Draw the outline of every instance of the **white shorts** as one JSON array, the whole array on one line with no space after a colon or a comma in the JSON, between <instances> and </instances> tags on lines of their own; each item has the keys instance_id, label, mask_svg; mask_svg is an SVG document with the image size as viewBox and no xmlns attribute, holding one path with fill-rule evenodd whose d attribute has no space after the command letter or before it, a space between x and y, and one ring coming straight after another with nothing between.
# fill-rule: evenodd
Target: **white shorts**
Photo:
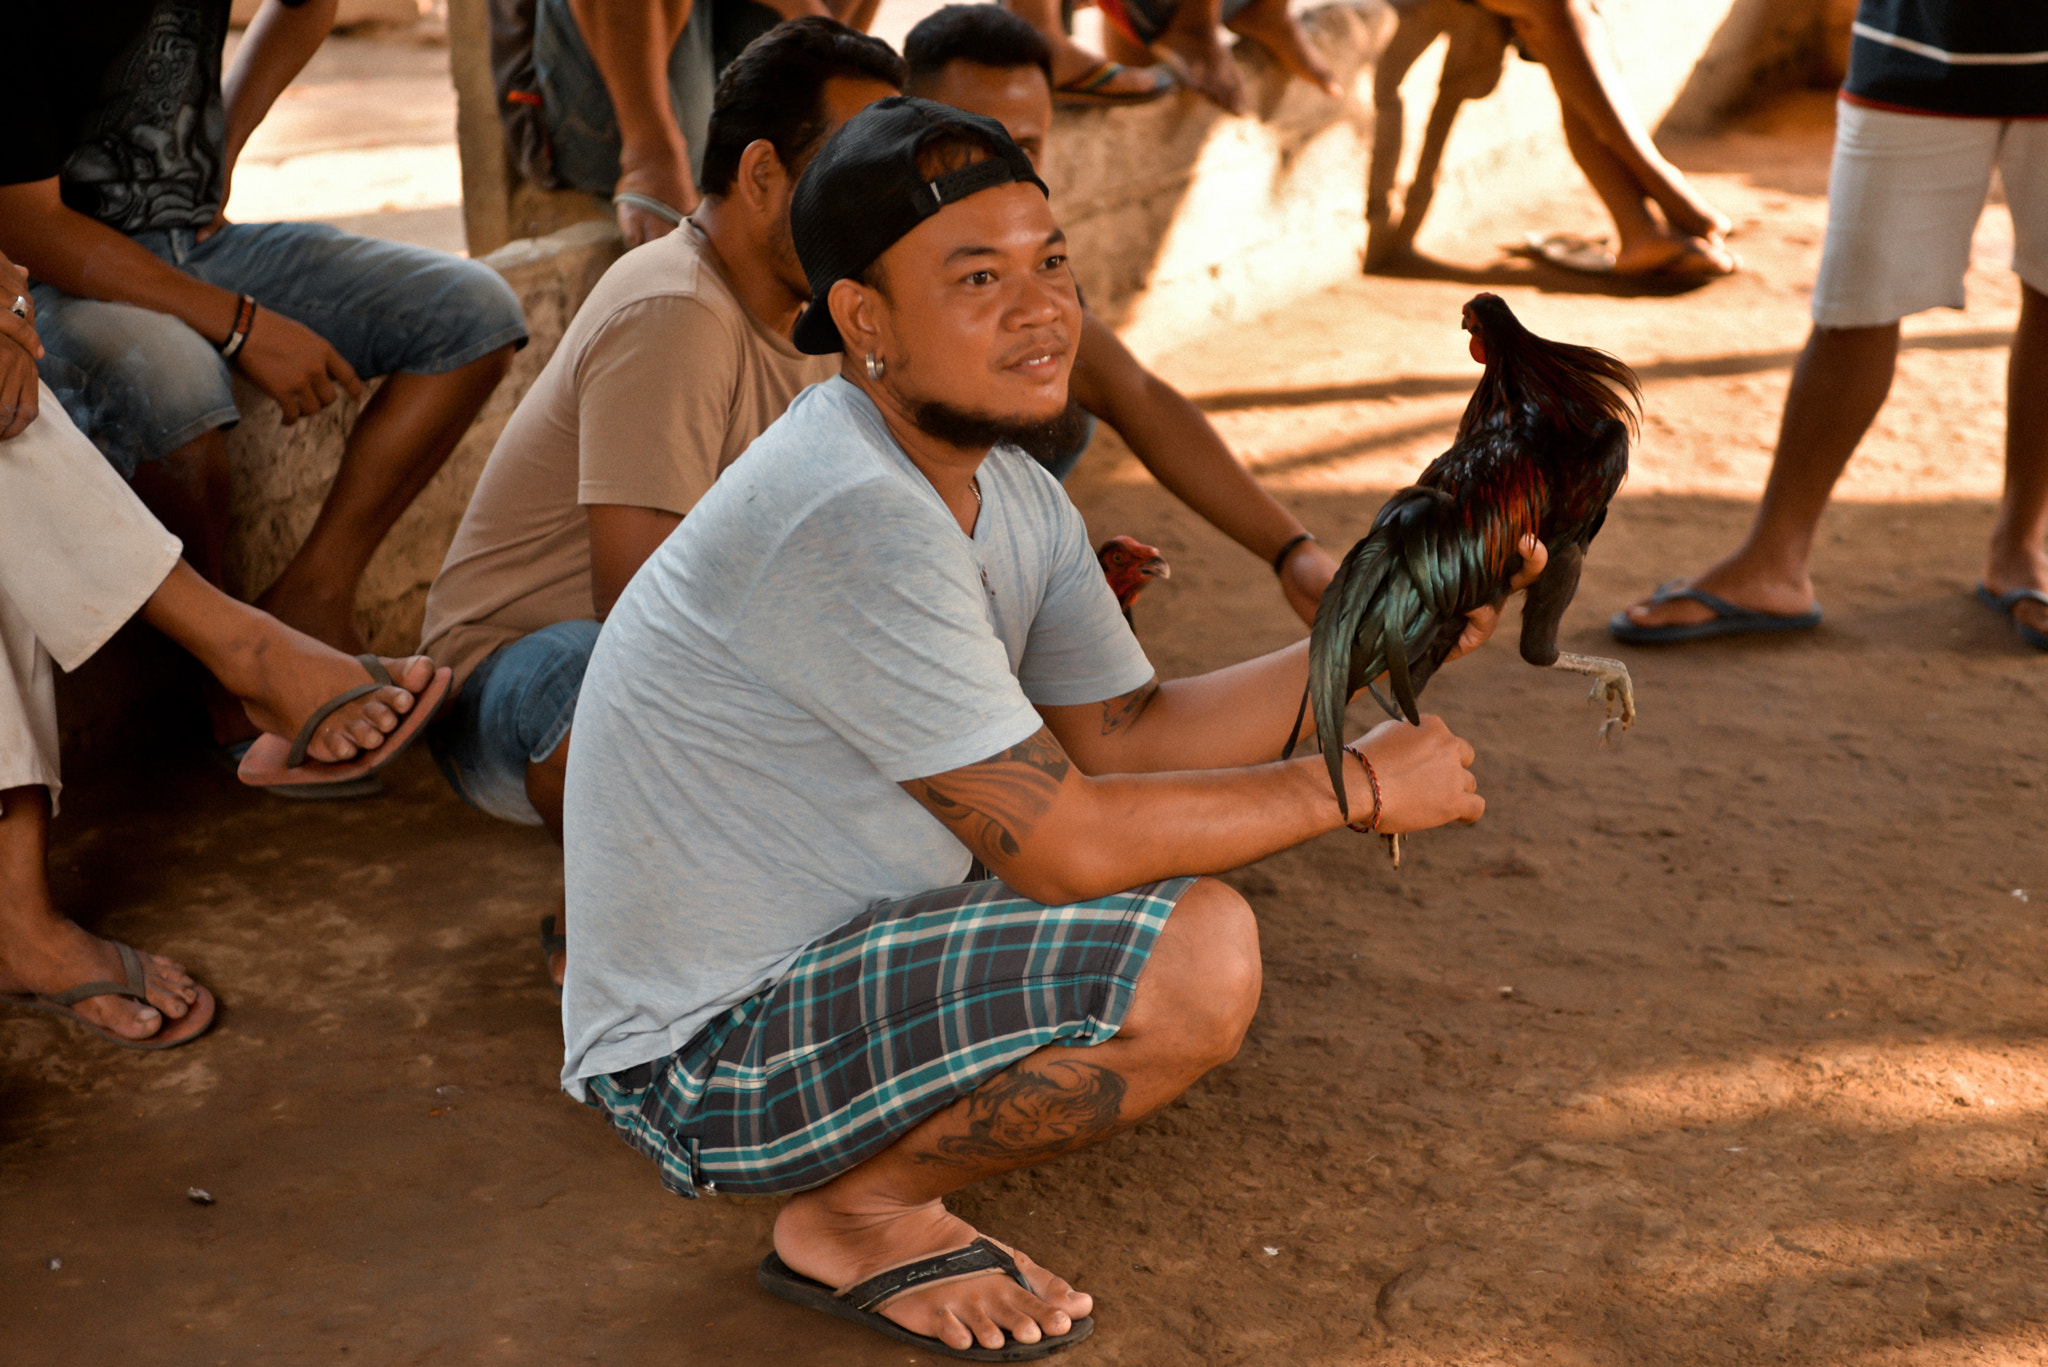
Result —
<instances>
[{"instance_id":1,"label":"white shorts","mask_svg":"<svg viewBox=\"0 0 2048 1367\"><path fill-rule=\"evenodd\" d=\"M1933 307L1963 308L1972 235L1988 194L1992 166L1998 167L2014 224L2013 270L2036 290L2048 293L2048 120L1996 120L1899 113L1839 101L1830 183L1827 233L1811 308L1815 324L1835 328L1880 326Z\"/></svg>"},{"instance_id":2,"label":"white shorts","mask_svg":"<svg viewBox=\"0 0 2048 1367\"><path fill-rule=\"evenodd\" d=\"M156 521L98 450L77 430L49 386L39 384L39 416L24 432L0 443L0 792L24 786L47 786L54 806L60 786L53 664L71 671L95 653L154 593L178 562L183 546Z\"/></svg>"}]
</instances>

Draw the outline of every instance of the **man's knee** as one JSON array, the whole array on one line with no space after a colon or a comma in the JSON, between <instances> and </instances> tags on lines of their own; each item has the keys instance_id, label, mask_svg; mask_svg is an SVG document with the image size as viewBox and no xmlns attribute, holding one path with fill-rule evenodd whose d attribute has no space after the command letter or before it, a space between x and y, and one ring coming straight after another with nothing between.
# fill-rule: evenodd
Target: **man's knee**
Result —
<instances>
[{"instance_id":1,"label":"man's knee","mask_svg":"<svg viewBox=\"0 0 2048 1367\"><path fill-rule=\"evenodd\" d=\"M1145 1028L1171 1037L1204 1067L1215 1067L1235 1056L1254 1015L1261 990L1262 974L1256 917L1242 896L1218 879L1201 878L1178 901L1140 981L1140 998L1148 997Z\"/></svg>"}]
</instances>

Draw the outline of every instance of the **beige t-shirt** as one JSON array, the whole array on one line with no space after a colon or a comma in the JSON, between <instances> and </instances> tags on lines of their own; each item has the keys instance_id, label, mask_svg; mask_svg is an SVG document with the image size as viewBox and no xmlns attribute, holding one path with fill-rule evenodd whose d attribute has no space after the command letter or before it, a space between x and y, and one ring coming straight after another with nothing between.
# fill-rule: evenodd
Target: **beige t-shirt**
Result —
<instances>
[{"instance_id":1,"label":"beige t-shirt","mask_svg":"<svg viewBox=\"0 0 2048 1367\"><path fill-rule=\"evenodd\" d=\"M454 669L457 686L492 651L555 622L594 617L586 504L618 504L687 514L717 478L805 387L838 372L838 358L805 356L750 315L733 292L706 237L690 222L681 229L627 254L607 271L573 319L559 347L510 418L486 465L426 604L422 650Z\"/></svg>"}]
</instances>

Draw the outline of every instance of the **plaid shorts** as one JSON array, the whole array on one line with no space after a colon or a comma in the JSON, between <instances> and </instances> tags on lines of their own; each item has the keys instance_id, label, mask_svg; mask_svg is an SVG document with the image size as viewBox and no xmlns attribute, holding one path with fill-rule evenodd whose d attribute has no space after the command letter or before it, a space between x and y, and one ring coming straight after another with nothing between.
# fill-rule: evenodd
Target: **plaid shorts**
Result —
<instances>
[{"instance_id":1,"label":"plaid shorts","mask_svg":"<svg viewBox=\"0 0 2048 1367\"><path fill-rule=\"evenodd\" d=\"M1052 908L1021 897L997 880L966 883L879 905L806 948L780 982L735 1007L669 1058L585 1081L590 1098L630 1144L657 1162L664 1186L679 1195L787 1193L818 1186L881 1151L903 1133L1021 1058L1047 1045L1092 1046L1117 1033L1159 931L1194 879L1176 878L1077 904Z\"/></svg>"}]
</instances>

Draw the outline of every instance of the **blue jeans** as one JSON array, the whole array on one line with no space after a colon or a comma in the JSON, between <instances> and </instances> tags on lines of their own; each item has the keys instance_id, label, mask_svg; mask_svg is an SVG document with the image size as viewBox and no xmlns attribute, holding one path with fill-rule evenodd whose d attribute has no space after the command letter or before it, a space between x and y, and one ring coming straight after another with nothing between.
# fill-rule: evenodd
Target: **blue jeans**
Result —
<instances>
[{"instance_id":1,"label":"blue jeans","mask_svg":"<svg viewBox=\"0 0 2048 1367\"><path fill-rule=\"evenodd\" d=\"M522 825L543 824L526 793L527 767L550 759L569 733L580 686L601 626L594 620L573 620L552 624L490 654L470 674L462 688L428 728L429 747L444 776L465 802L489 814Z\"/></svg>"},{"instance_id":2,"label":"blue jeans","mask_svg":"<svg viewBox=\"0 0 2048 1367\"><path fill-rule=\"evenodd\" d=\"M364 378L402 372L432 374L455 370L509 344L523 345L528 336L518 299L498 273L476 262L409 245L350 235L320 223L229 224L202 243L189 228L138 233L132 240L196 279L255 298L260 306L299 322L321 336ZM237 423L228 365L209 341L176 317L137 306L75 297L44 283L33 288L39 332L46 349L40 372L74 421L127 477L144 461L161 459L209 431Z\"/></svg>"}]
</instances>

